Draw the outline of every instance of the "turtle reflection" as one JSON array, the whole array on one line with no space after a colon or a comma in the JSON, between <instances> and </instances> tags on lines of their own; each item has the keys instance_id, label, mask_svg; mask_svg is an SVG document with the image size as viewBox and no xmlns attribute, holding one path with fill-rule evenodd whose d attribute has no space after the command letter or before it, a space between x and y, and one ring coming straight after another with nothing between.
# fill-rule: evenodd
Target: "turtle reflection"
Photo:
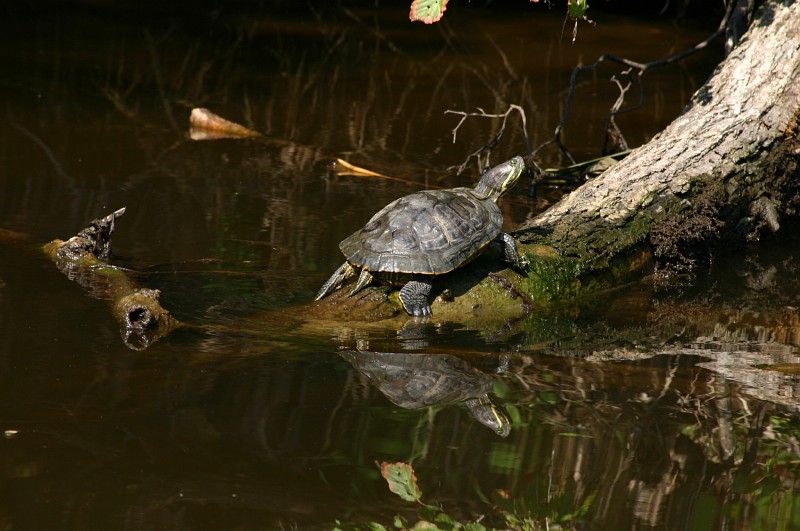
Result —
<instances>
[{"instance_id":1,"label":"turtle reflection","mask_svg":"<svg viewBox=\"0 0 800 531\"><path fill-rule=\"evenodd\" d=\"M457 357L443 354L422 354L388 353L364 351L346 351L339 354L348 361L393 403L402 408L413 409L459 403L463 402L477 421L490 428L502 437L507 437L512 423L502 408L493 403L489 395L494 383L493 377L479 370Z\"/></svg>"}]
</instances>

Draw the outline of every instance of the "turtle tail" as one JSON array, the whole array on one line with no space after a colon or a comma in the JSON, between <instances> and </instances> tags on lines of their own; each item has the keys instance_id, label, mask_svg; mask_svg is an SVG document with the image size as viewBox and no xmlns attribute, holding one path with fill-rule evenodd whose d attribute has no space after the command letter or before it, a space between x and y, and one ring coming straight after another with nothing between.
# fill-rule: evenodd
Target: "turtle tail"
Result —
<instances>
[{"instance_id":1,"label":"turtle tail","mask_svg":"<svg viewBox=\"0 0 800 531\"><path fill-rule=\"evenodd\" d=\"M344 262L331 276L322 286L318 292L314 300L319 300L325 297L337 289L349 278L355 275L355 270L349 262Z\"/></svg>"}]
</instances>

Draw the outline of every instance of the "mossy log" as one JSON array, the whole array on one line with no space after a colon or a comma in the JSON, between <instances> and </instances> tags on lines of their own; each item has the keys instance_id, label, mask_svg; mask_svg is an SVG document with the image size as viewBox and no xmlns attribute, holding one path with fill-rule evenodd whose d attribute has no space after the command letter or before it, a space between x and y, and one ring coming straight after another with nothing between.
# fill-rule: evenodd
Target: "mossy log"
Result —
<instances>
[{"instance_id":1,"label":"mossy log","mask_svg":"<svg viewBox=\"0 0 800 531\"><path fill-rule=\"evenodd\" d=\"M141 350L182 324L160 305L159 299L160 291L137 287L124 270L107 264L111 254L111 235L114 231L116 219L125 212L123 207L105 217L94 220L85 228L66 241L56 239L43 246L43 251L68 278L84 286L97 298L110 300L113 315L120 325L124 341L130 348Z\"/></svg>"},{"instance_id":2,"label":"mossy log","mask_svg":"<svg viewBox=\"0 0 800 531\"><path fill-rule=\"evenodd\" d=\"M755 242L765 230L775 232L789 220L797 220L800 195L800 1L775 0L766 2L757 13L747 33L693 97L681 115L656 137L600 176L582 186L514 233L531 265L527 277L499 268L499 263L479 259L464 268L470 271L447 275L437 280L435 292L454 295L437 298L432 307L434 318L465 320L469 315L496 316L519 315L540 304L621 283L654 268L660 273L685 272L707 266L722 244ZM320 302L320 312L367 320L402 312L394 297L384 297L389 307L381 307L380 296L373 292L356 299L370 304L348 301L342 292Z\"/></svg>"}]
</instances>

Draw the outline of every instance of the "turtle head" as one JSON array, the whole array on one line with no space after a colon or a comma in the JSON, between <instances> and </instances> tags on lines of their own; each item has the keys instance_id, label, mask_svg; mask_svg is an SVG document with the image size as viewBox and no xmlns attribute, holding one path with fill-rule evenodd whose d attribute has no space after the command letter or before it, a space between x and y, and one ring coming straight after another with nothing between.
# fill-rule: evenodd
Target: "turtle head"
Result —
<instances>
[{"instance_id":1,"label":"turtle head","mask_svg":"<svg viewBox=\"0 0 800 531\"><path fill-rule=\"evenodd\" d=\"M487 394L481 397L469 399L465 402L473 417L480 423L489 428L502 437L507 437L513 424L503 409L495 404Z\"/></svg>"},{"instance_id":2,"label":"turtle head","mask_svg":"<svg viewBox=\"0 0 800 531\"><path fill-rule=\"evenodd\" d=\"M475 188L477 193L490 198L495 201L504 193L515 185L518 180L525 170L524 158L517 156L512 159L501 164L495 166L485 172Z\"/></svg>"}]
</instances>

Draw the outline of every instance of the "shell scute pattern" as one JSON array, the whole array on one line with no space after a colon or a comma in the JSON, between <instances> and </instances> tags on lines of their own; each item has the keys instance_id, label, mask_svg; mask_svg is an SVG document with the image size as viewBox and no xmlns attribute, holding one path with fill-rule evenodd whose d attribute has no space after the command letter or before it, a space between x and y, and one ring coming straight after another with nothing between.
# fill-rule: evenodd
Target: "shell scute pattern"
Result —
<instances>
[{"instance_id":1,"label":"shell scute pattern","mask_svg":"<svg viewBox=\"0 0 800 531\"><path fill-rule=\"evenodd\" d=\"M401 227L391 231L391 240L388 244L388 249L377 249L378 253L387 251L399 254L406 254L418 252L420 245L420 234L411 227ZM423 218L426 216L419 216ZM388 234L388 230L385 234Z\"/></svg>"},{"instance_id":2,"label":"shell scute pattern","mask_svg":"<svg viewBox=\"0 0 800 531\"><path fill-rule=\"evenodd\" d=\"M388 272L410 272L417 263L409 256L387 253L381 253L377 258L377 262L372 266L364 266L373 271Z\"/></svg>"},{"instance_id":3,"label":"shell scute pattern","mask_svg":"<svg viewBox=\"0 0 800 531\"><path fill-rule=\"evenodd\" d=\"M502 214L495 204L476 195L472 188L457 188L448 190L423 191L396 200L377 213L363 228L342 241L340 247L349 262L372 271L407 273L439 274L451 271L468 260L499 234L502 226Z\"/></svg>"}]
</instances>

